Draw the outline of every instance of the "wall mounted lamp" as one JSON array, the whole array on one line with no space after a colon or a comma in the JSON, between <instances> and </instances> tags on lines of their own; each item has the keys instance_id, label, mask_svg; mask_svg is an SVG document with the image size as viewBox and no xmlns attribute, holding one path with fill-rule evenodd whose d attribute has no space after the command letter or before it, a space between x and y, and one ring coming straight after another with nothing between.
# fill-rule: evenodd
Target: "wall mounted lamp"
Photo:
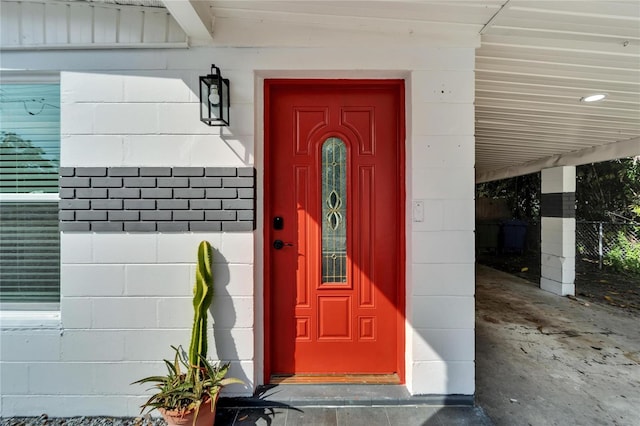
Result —
<instances>
[{"instance_id":1,"label":"wall mounted lamp","mask_svg":"<svg viewBox=\"0 0 640 426\"><path fill-rule=\"evenodd\" d=\"M230 99L229 84L229 80L222 77L219 68L212 64L210 74L199 77L200 85L200 102L201 108L200 117L201 121L210 126L229 126L229 120Z\"/></svg>"}]
</instances>

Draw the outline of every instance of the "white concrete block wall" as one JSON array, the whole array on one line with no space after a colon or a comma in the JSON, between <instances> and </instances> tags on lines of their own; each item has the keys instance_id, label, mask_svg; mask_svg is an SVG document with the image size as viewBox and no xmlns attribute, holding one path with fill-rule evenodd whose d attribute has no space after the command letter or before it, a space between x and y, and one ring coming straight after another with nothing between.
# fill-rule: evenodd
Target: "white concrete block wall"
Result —
<instances>
[{"instance_id":1,"label":"white concrete block wall","mask_svg":"<svg viewBox=\"0 0 640 426\"><path fill-rule=\"evenodd\" d=\"M232 362L232 374L243 379L251 388L255 380L253 368L253 235L248 234L91 234L63 233L61 240L61 327L62 331L4 331L2 337L2 371L23 372L22 381L15 381L16 374L2 374L2 415L47 413L53 415L98 414L135 415L146 389L128 385L138 378L162 371L161 358L172 357L170 345L188 345L192 320L191 291L193 285L197 244L204 238L216 248L215 269L217 299L210 319L217 331L210 331L210 356ZM252 166L253 142L244 148L241 141L252 140L252 124L223 142L219 129L211 129L198 122L197 95L192 94L199 71L152 71L134 70L107 74L100 72L63 72L61 76L62 105L61 116L63 166ZM82 413L71 402L74 397L83 398ZM205 155L197 151L204 146L216 148ZM38 394L39 403L34 405L25 400ZM236 387L230 394L247 393L246 389ZM60 63L51 68L65 70L65 64ZM77 57L77 53L65 53L60 56ZM117 59L118 53L104 53Z\"/></svg>"},{"instance_id":2,"label":"white concrete block wall","mask_svg":"<svg viewBox=\"0 0 640 426\"><path fill-rule=\"evenodd\" d=\"M546 169L541 173L541 193L552 193L575 192L576 188L576 175L575 166L563 166L561 167L557 167Z\"/></svg>"},{"instance_id":3,"label":"white concrete block wall","mask_svg":"<svg viewBox=\"0 0 640 426\"><path fill-rule=\"evenodd\" d=\"M541 217L541 274L540 287L544 290L561 295L573 295L575 292L575 240L576 218Z\"/></svg>"},{"instance_id":4,"label":"white concrete block wall","mask_svg":"<svg viewBox=\"0 0 640 426\"><path fill-rule=\"evenodd\" d=\"M53 416L78 415L77 406L70 405L67 397L102 396L102 402L88 398L98 404L83 403L82 414L106 414L137 415L137 404L123 403L123 395L138 401L136 396L145 393L144 387L130 385L135 379L163 371L162 358L172 358L171 345L188 346L193 314L190 295L194 280L197 243L202 240L211 241L217 249L227 246L234 261L227 262L219 250L214 255L216 299L210 315L210 357L232 362L232 374L252 385L254 378L251 366L254 356L252 277L252 235L236 234L227 239L227 234L63 234L61 243L65 250L62 255L62 331L4 330L2 336L2 381L3 415L48 413ZM38 404L27 404L23 398L38 396ZM229 390L229 395L247 392L241 387ZM82 250L87 256L76 256L76 250ZM239 281L230 285L232 279Z\"/></svg>"},{"instance_id":5,"label":"white concrete block wall","mask_svg":"<svg viewBox=\"0 0 640 426\"><path fill-rule=\"evenodd\" d=\"M407 160L411 167L407 202L422 201L425 208L423 221L415 221L410 204L408 218L411 244L408 249L409 259L407 314L408 330L407 334L408 368L411 372L411 380L407 384L411 392L417 394L473 394L475 390L474 376L475 344L474 334L475 290L474 261L474 111L473 107L474 91L473 54L470 50L470 63L450 69L445 61L440 69L411 72L411 129L411 143Z\"/></svg>"},{"instance_id":6,"label":"white concrete block wall","mask_svg":"<svg viewBox=\"0 0 640 426\"><path fill-rule=\"evenodd\" d=\"M406 78L406 135L407 198L406 367L407 387L414 394L474 394L474 225L473 48L401 48L231 49L198 48L189 50L121 51L4 52L3 68L61 71L62 167L172 166L254 167L258 168L257 213L261 215L262 132L261 78ZM63 233L61 240L62 272L61 325L53 330L2 329L1 415L126 415L136 415L146 390L128 384L143 376L162 371L161 358L171 356L169 344L188 344L191 316L190 299L197 243L205 238L213 244L217 296L213 306L210 356L232 361L232 374L245 380L249 387L229 389L231 393L249 394L255 384L262 383L262 291L261 220L255 233L160 234L130 233ZM198 121L197 77L208 71L213 61L231 81L231 127L211 129ZM424 222L411 222L412 200L425 201Z\"/></svg>"},{"instance_id":7,"label":"white concrete block wall","mask_svg":"<svg viewBox=\"0 0 640 426\"><path fill-rule=\"evenodd\" d=\"M241 87L242 81L247 79L247 72L240 73L239 83L231 85L232 112L232 125L229 129L211 128L199 122L198 76L207 72L207 66L201 66L196 69L159 71L152 69L144 72L139 69L122 71L82 72L73 71L63 73L61 79L62 94L61 101L64 107L61 111L62 159L64 166L235 166L239 167L253 164L253 100L252 96L253 82L248 87ZM222 71L231 79L236 82L233 71Z\"/></svg>"}]
</instances>

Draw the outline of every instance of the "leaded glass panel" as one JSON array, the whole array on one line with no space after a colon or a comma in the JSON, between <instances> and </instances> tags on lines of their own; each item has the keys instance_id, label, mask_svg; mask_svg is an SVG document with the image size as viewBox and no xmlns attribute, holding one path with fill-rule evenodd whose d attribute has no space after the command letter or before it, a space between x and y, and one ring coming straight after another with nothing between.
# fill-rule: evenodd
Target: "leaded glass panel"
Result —
<instances>
[{"instance_id":1,"label":"leaded glass panel","mask_svg":"<svg viewBox=\"0 0 640 426\"><path fill-rule=\"evenodd\" d=\"M346 187L347 169L346 160L347 156L345 143L341 139L333 137L324 142L322 148L322 275L322 283L343 283L347 281L346 261L347 197Z\"/></svg>"}]
</instances>

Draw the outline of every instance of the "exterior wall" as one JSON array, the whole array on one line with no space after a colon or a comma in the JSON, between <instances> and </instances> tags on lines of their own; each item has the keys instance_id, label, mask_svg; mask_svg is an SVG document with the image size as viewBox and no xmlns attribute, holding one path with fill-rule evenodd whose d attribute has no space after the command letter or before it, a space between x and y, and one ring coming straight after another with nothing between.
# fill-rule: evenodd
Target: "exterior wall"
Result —
<instances>
[{"instance_id":1,"label":"exterior wall","mask_svg":"<svg viewBox=\"0 0 640 426\"><path fill-rule=\"evenodd\" d=\"M409 267L407 289L407 355L412 357L407 364L409 390L415 394L474 394L475 313L474 226L475 214L474 191L474 94L473 53L469 52L465 63L454 64L445 62L433 70L417 70L412 73L410 117L410 157L407 162L409 180L408 201L413 204L407 207L409 229L407 233Z\"/></svg>"},{"instance_id":2,"label":"exterior wall","mask_svg":"<svg viewBox=\"0 0 640 426\"><path fill-rule=\"evenodd\" d=\"M372 78L405 78L407 83L407 181L406 384L413 394L474 394L474 205L473 48L242 48L199 48L187 50L124 51L2 52L4 70L61 71L61 166L66 168L197 168L256 169L256 230L240 229L200 232L159 232L159 228L143 232L63 231L61 238L62 277L61 320L44 329L2 325L1 416L47 414L54 416L111 414L120 416L137 414L145 393L144 386L130 386L131 381L162 370L161 358L170 356L169 344L188 344L191 315L190 299L197 243L206 238L215 248L216 299L211 312L213 327L210 356L232 362L231 375L246 380L248 387L229 387L228 394L250 395L254 386L263 382L262 226L262 80L271 77ZM231 81L231 127L211 128L198 121L197 77L208 71L213 61Z\"/></svg>"}]
</instances>

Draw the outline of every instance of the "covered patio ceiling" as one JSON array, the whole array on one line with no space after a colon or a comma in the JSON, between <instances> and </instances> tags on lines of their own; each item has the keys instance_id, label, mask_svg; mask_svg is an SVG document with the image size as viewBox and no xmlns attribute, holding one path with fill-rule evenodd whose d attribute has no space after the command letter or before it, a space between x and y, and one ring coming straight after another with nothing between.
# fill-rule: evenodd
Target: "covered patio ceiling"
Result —
<instances>
[{"instance_id":1,"label":"covered patio ceiling","mask_svg":"<svg viewBox=\"0 0 640 426\"><path fill-rule=\"evenodd\" d=\"M623 1L550 1L532 0L413 1L209 1L205 10L202 2L162 0L187 34L201 26L193 16L185 16L185 8L195 12L206 25L211 17L213 39L217 38L215 26L225 22L253 21L263 28L266 20L280 26L303 25L324 27L328 30L348 26L363 32L381 32L393 37L411 35L417 38L433 36L434 31L444 34L478 33L481 43L476 55L475 103L476 177L478 182L487 181L535 172L545 167L584 164L640 154L640 4L637 0ZM597 93L608 95L603 101L590 103L582 102L583 97ZM255 45L262 44L260 31L254 31Z\"/></svg>"},{"instance_id":2,"label":"covered patio ceiling","mask_svg":"<svg viewBox=\"0 0 640 426\"><path fill-rule=\"evenodd\" d=\"M640 155L640 2L636 0L609 1L563 0L348 1L150 0L87 0L92 2L151 7L165 7L185 32L191 45L221 45L266 46L270 45L313 46L315 37L330 32L343 36L344 42L370 46L392 41L405 43L409 46L433 45L439 41L453 46L464 37L477 37L475 91L476 181L481 182L536 172L546 167L583 164ZM591 103L581 102L582 98L595 93L607 94L606 100Z\"/></svg>"}]
</instances>

